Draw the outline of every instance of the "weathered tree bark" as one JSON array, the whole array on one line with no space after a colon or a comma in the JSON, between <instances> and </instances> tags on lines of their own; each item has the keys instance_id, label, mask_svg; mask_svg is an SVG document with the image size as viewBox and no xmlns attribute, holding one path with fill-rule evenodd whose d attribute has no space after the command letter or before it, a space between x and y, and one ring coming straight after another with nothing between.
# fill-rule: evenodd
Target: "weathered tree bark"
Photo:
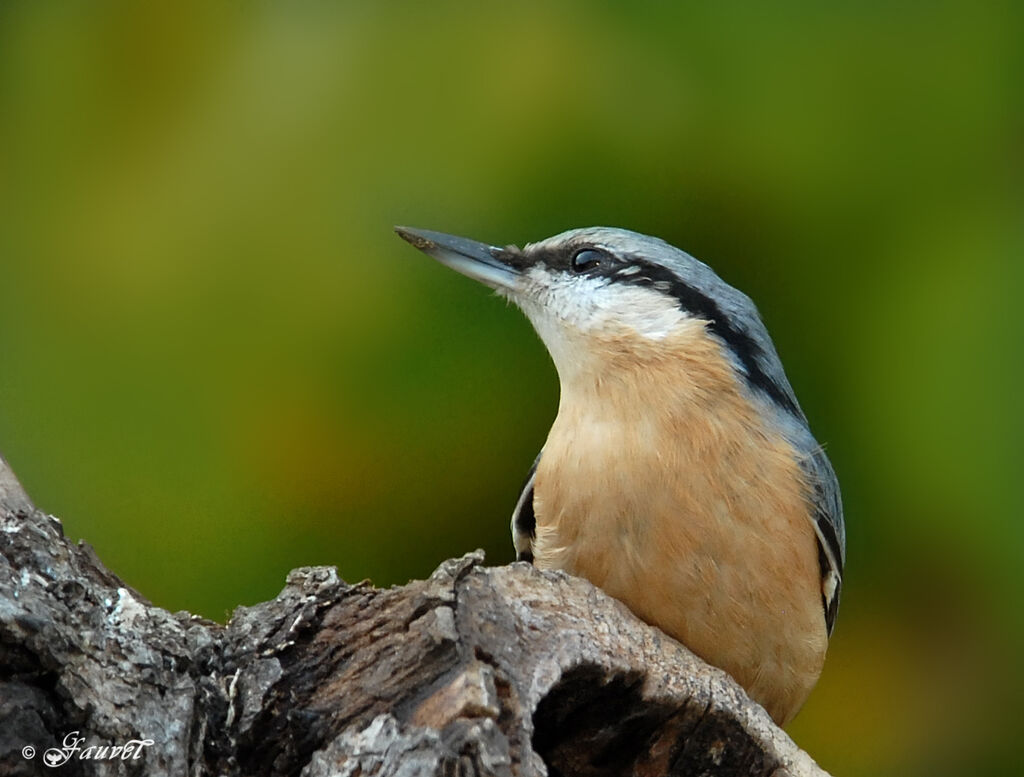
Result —
<instances>
[{"instance_id":1,"label":"weathered tree bark","mask_svg":"<svg viewBox=\"0 0 1024 777\"><path fill-rule=\"evenodd\" d=\"M332 567L296 569L275 601L238 609L227 626L153 606L104 567L88 545L68 542L57 519L37 511L0 458L0 775L60 774L73 775L525 775L825 775L735 683L583 580L537 571L525 564L484 569L480 552L444 562L429 579L386 590L343 582Z\"/></svg>"}]
</instances>

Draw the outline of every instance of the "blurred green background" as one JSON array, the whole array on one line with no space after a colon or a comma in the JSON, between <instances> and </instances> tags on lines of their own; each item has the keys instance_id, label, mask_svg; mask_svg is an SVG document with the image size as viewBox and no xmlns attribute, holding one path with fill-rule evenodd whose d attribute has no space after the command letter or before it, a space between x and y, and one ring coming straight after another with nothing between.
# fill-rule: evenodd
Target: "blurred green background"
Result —
<instances>
[{"instance_id":1,"label":"blurred green background","mask_svg":"<svg viewBox=\"0 0 1024 777\"><path fill-rule=\"evenodd\" d=\"M174 3L143 5L6 2L0 5L0 448L40 506L63 517L68 535L89 540L109 566L158 604L224 619L235 605L272 598L295 565L336 564L343 578L393 584L426 575L442 559L482 546L495 565L511 560L507 515L556 409L558 384L545 352L523 318L470 281L431 262L391 234L395 223L445 230L496 243L528 242L577 225L610 224L656 234L704 259L758 302L818 438L825 441L844 488L850 561L837 629L821 683L790 732L827 769L838 775L1018 774L1024 577L1022 372L1024 220L1024 5L1012 2L814 4L668 3Z\"/></svg>"}]
</instances>

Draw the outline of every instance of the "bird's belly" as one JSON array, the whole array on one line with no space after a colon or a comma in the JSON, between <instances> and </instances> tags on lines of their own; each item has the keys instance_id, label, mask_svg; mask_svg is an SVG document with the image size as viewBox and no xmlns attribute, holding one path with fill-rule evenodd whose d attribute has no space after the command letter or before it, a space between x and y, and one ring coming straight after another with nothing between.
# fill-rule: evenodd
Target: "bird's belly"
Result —
<instances>
[{"instance_id":1,"label":"bird's belly","mask_svg":"<svg viewBox=\"0 0 1024 777\"><path fill-rule=\"evenodd\" d=\"M710 663L727 670L781 725L797 713L820 674L827 644L816 543L794 455L780 439L767 444L762 437L732 443L727 457L706 450L699 459L641 439L623 440L628 452L608 446L592 449L618 452L609 458L581 449L579 435L562 451L555 434L546 445L537 474L535 504L538 524L534 552L536 566L545 569L557 568L586 578L624 603L641 618L674 637Z\"/></svg>"}]
</instances>

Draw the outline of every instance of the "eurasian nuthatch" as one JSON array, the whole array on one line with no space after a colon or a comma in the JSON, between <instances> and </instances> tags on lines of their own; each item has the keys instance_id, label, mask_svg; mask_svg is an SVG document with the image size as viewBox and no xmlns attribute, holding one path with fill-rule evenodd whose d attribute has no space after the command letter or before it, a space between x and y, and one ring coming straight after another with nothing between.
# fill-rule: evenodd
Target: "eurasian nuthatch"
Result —
<instances>
[{"instance_id":1,"label":"eurasian nuthatch","mask_svg":"<svg viewBox=\"0 0 1024 777\"><path fill-rule=\"evenodd\" d=\"M543 569L561 569L588 579L709 662L728 671L782 725L798 712L819 676L837 611L845 553L844 523L838 485L830 463L811 432L755 306L747 296L725 283L706 265L661 240L621 229L591 228L569 231L523 248L496 247L436 232L398 227L397 234L442 263L497 290L523 310L551 354L562 385L557 416L514 509L512 527L517 556Z\"/></svg>"}]
</instances>

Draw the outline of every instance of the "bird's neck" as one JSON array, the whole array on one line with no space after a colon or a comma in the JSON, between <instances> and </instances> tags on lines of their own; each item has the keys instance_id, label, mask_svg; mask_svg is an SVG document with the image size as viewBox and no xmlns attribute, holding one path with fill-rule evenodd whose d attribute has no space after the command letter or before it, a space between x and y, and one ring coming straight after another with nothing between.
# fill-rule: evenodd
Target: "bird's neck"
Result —
<instances>
[{"instance_id":1,"label":"bird's neck","mask_svg":"<svg viewBox=\"0 0 1024 777\"><path fill-rule=\"evenodd\" d=\"M653 422L664 428L674 428L679 422L688 425L696 421L721 423L723 418L745 425L757 424L745 387L741 385L722 345L708 334L703 321L688 318L662 339L644 338L628 330L612 331L596 336L590 333L550 349L560 379L561 393L559 416L570 415L578 422L584 418L611 423Z\"/></svg>"}]
</instances>

